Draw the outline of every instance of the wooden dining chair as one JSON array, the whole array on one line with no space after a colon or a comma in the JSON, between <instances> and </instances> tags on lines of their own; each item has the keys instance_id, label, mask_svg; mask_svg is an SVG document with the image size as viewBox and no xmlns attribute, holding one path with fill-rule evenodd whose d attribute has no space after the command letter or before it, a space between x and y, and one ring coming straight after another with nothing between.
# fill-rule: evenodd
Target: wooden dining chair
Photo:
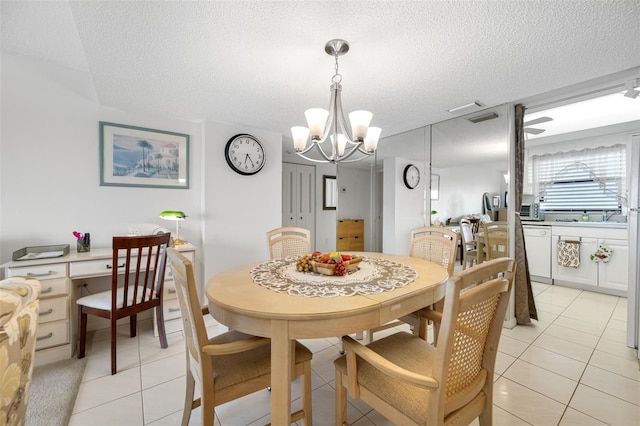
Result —
<instances>
[{"instance_id":1,"label":"wooden dining chair","mask_svg":"<svg viewBox=\"0 0 640 426\"><path fill-rule=\"evenodd\" d=\"M458 234L450 229L441 227L423 227L411 230L410 256L420 258L438 264L445 268L450 276L453 275L455 266L456 250L458 243ZM418 313L412 313L376 328L368 330L367 335L367 343L373 342L374 333L380 331L401 325L405 323L409 324L414 334L423 336L426 340L427 336L426 324L420 322Z\"/></svg>"},{"instance_id":2,"label":"wooden dining chair","mask_svg":"<svg viewBox=\"0 0 640 426\"><path fill-rule=\"evenodd\" d=\"M485 259L489 260L509 256L508 237L508 227L506 222L491 222L489 223L483 223L483 236L485 241L484 245L485 255Z\"/></svg>"},{"instance_id":3,"label":"wooden dining chair","mask_svg":"<svg viewBox=\"0 0 640 426\"><path fill-rule=\"evenodd\" d=\"M474 262L477 264L478 258L478 252L477 243L474 236L473 227L469 219L460 219L460 232L463 257L463 269L465 269L469 266L473 266Z\"/></svg>"},{"instance_id":4,"label":"wooden dining chair","mask_svg":"<svg viewBox=\"0 0 640 426\"><path fill-rule=\"evenodd\" d=\"M143 236L126 236L112 237L112 263L106 267L111 269L111 290L96 293L77 299L79 322L79 338L78 359L85 356L87 325L87 315L93 315L110 320L111 346L111 375L116 374L116 348L117 320L128 317L130 322L130 337L135 337L137 329L137 314L144 311L155 308L157 325L160 343L163 349L168 347L164 325L163 308L163 289L166 261L166 250L171 233Z\"/></svg>"},{"instance_id":5,"label":"wooden dining chair","mask_svg":"<svg viewBox=\"0 0 640 426\"><path fill-rule=\"evenodd\" d=\"M280 227L267 232L267 239L269 250L270 259L282 259L289 256L301 256L307 254L311 254L311 235L308 229L297 227Z\"/></svg>"},{"instance_id":6,"label":"wooden dining chair","mask_svg":"<svg viewBox=\"0 0 640 426\"><path fill-rule=\"evenodd\" d=\"M440 323L440 333L438 344L434 346L417 336L404 332L399 332L364 346L348 336L343 337L346 354L334 361L336 382L336 425L346 424L347 410L347 393L353 399L360 399L394 424L421 425L470 424L477 417L480 425L492 425L494 369L498 346L512 283L507 276L497 276L499 271L514 270L513 259L495 259L462 271L448 281Z\"/></svg>"},{"instance_id":7,"label":"wooden dining chair","mask_svg":"<svg viewBox=\"0 0 640 426\"><path fill-rule=\"evenodd\" d=\"M271 385L271 350L270 339L253 336L235 331L229 331L208 339L203 315L208 313L208 308L202 309L198 298L192 262L172 248L168 250L169 265L172 271L183 320L186 350L186 390L183 411L182 426L188 426L193 408L202 407L202 424L212 426L215 418L215 407L230 401L266 388ZM302 377L302 409L292 414L292 421L303 419L305 425L312 425L311 378L311 365L312 353L302 344L295 342L295 364L292 377ZM194 399L196 385L201 398Z\"/></svg>"}]
</instances>

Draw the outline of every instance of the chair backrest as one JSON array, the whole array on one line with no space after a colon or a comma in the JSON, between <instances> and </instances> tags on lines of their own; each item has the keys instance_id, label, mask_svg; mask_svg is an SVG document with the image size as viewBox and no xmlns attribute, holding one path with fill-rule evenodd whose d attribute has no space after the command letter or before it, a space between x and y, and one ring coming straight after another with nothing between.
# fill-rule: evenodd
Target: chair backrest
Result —
<instances>
[{"instance_id":1,"label":"chair backrest","mask_svg":"<svg viewBox=\"0 0 640 426\"><path fill-rule=\"evenodd\" d=\"M468 243L474 240L474 234L472 228L471 222L467 219L460 219L460 233L463 246L464 250L470 250L474 248L474 244Z\"/></svg>"},{"instance_id":2,"label":"chair backrest","mask_svg":"<svg viewBox=\"0 0 640 426\"><path fill-rule=\"evenodd\" d=\"M423 227L411 230L410 256L424 259L439 264L448 270L449 276L453 275L455 265L456 251L458 240L458 234L450 229L441 227Z\"/></svg>"},{"instance_id":3,"label":"chair backrest","mask_svg":"<svg viewBox=\"0 0 640 426\"><path fill-rule=\"evenodd\" d=\"M280 227L267 232L267 237L270 259L282 259L289 256L301 256L307 254L311 254L311 235L308 229L297 227Z\"/></svg>"},{"instance_id":4,"label":"chair backrest","mask_svg":"<svg viewBox=\"0 0 640 426\"><path fill-rule=\"evenodd\" d=\"M433 376L441 385L429 401L429 412L436 416L445 415L462 408L460 419L472 419L478 416L478 407L471 403L478 395L480 390L490 389L493 379L497 349L507 308L515 270L515 261L506 257L485 262L465 270L452 277L447 284L442 321L440 327ZM463 412L469 403L468 418Z\"/></svg>"},{"instance_id":5,"label":"chair backrest","mask_svg":"<svg viewBox=\"0 0 640 426\"><path fill-rule=\"evenodd\" d=\"M202 379L201 365L202 363L201 354L201 348L209 343L205 324L198 296L193 265L191 261L175 250L169 248L168 253L168 262L171 269L183 320L183 330L185 337L186 346L189 353L188 359L189 367L197 381Z\"/></svg>"},{"instance_id":6,"label":"chair backrest","mask_svg":"<svg viewBox=\"0 0 640 426\"><path fill-rule=\"evenodd\" d=\"M166 251L171 235L170 233L156 235L134 236L119 236L113 237L112 244L113 251L112 264L112 311L129 309L136 306L142 310L147 309L157 304L161 298L164 281L166 261ZM122 291L122 296L118 297L118 291ZM123 274L122 271L129 271L129 274Z\"/></svg>"},{"instance_id":7,"label":"chair backrest","mask_svg":"<svg viewBox=\"0 0 640 426\"><path fill-rule=\"evenodd\" d=\"M509 256L508 237L508 227L506 222L492 222L483 224L483 233L485 241L486 259L493 259Z\"/></svg>"}]
</instances>

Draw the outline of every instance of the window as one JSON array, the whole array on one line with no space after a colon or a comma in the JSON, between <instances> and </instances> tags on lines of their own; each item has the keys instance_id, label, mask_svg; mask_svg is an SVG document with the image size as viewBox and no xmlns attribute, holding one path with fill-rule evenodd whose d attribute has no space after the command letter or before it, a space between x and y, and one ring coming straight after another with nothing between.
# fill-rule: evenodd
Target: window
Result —
<instances>
[{"instance_id":1,"label":"window","mask_svg":"<svg viewBox=\"0 0 640 426\"><path fill-rule=\"evenodd\" d=\"M559 212L593 210L619 210L626 195L626 146L621 144L608 147L603 147L566 152L541 155L535 155L531 157L531 170L534 192L542 210Z\"/></svg>"}]
</instances>

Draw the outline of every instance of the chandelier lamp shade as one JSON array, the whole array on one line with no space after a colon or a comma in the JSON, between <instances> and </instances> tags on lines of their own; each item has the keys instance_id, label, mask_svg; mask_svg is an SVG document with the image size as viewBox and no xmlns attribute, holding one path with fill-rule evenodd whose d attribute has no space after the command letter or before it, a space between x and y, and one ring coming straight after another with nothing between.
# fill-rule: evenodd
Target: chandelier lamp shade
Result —
<instances>
[{"instance_id":1,"label":"chandelier lamp shade","mask_svg":"<svg viewBox=\"0 0 640 426\"><path fill-rule=\"evenodd\" d=\"M341 98L341 85L342 77L339 73L338 58L348 52L349 46L347 41L340 39L333 39L326 43L324 52L335 57L335 73L332 78L330 87L331 95L329 110L318 108L312 108L305 111L308 128L300 126L291 128L293 139L294 149L299 156L313 162L324 163L355 162L363 159L375 153L381 131L380 127L369 127L373 116L371 112L362 110L354 111L349 114L350 127L348 126L343 112ZM308 155L314 148L321 158L314 158Z\"/></svg>"}]
</instances>

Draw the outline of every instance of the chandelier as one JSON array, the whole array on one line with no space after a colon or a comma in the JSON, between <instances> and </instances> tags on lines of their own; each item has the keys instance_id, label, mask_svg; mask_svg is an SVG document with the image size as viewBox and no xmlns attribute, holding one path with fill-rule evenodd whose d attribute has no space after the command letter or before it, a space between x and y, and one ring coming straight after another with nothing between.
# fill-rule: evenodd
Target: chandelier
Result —
<instances>
[{"instance_id":1,"label":"chandelier","mask_svg":"<svg viewBox=\"0 0 640 426\"><path fill-rule=\"evenodd\" d=\"M330 87L331 95L329 110L314 108L304 111L308 127L291 127L295 151L298 155L312 162L325 163L352 162L361 160L373 154L376 150L381 130L377 127L369 127L373 114L367 111L354 111L349 114L350 128L347 126L341 103L342 77L339 73L338 58L348 52L349 46L347 41L340 39L333 39L326 43L324 52L335 57L335 73L332 78ZM322 159L313 158L306 155L315 147ZM323 143L328 139L330 140L330 147ZM348 159L358 152L356 157ZM309 139L311 143L307 146Z\"/></svg>"}]
</instances>

